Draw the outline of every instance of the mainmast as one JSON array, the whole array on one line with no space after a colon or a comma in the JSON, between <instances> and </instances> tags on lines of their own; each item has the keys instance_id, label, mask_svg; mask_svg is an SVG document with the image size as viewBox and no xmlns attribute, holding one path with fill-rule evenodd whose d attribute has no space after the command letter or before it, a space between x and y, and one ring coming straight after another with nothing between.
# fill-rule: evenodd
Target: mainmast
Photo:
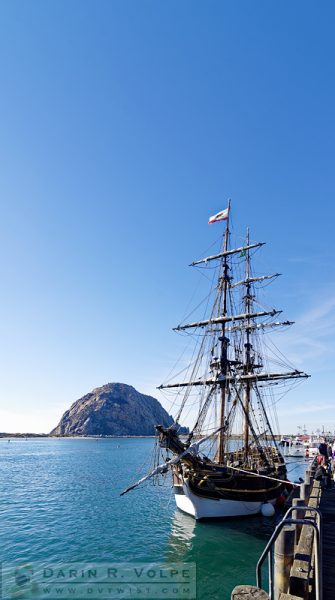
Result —
<instances>
[{"instance_id":1,"label":"mainmast","mask_svg":"<svg viewBox=\"0 0 335 600\"><path fill-rule=\"evenodd\" d=\"M251 333L250 326L250 316L252 308L252 304L253 298L251 294L250 267L250 255L249 248L246 252L245 285L245 294L244 298L245 312L247 316L246 325L245 360L244 371L246 376L252 372L251 350L252 346L250 342ZM244 403L244 433L243 437L244 441L244 451L245 457L247 457L249 444L249 413L250 409L251 387L250 380L246 380L245 386ZM250 239L249 228L247 228L247 233L246 246L250 246Z\"/></svg>"},{"instance_id":2,"label":"mainmast","mask_svg":"<svg viewBox=\"0 0 335 600\"><path fill-rule=\"evenodd\" d=\"M219 435L218 458L218 462L221 463L224 457L224 449L225 437L224 433L225 417L226 391L227 382L226 378L228 366L228 359L227 359L229 339L225 336L225 321L222 321L221 335L219 339L221 343L220 368L223 376L223 380L220 384L220 428ZM224 319L227 315L227 296L228 286L230 279L228 272L229 268L227 258L229 234L230 200L228 201L228 217L226 223L226 227L223 248L223 272L220 283L221 288L223 292L222 313Z\"/></svg>"}]
</instances>

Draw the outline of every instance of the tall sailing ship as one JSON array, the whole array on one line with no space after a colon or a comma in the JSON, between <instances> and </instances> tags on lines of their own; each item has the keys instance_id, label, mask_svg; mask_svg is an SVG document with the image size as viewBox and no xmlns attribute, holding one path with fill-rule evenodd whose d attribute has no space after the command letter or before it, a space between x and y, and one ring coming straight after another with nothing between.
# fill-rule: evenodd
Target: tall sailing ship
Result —
<instances>
[{"instance_id":1,"label":"tall sailing ship","mask_svg":"<svg viewBox=\"0 0 335 600\"><path fill-rule=\"evenodd\" d=\"M199 519L245 516L260 513L265 502L274 504L288 485L286 465L277 443L272 422L276 401L274 390L283 394L298 381L309 376L288 363L276 346L267 341L269 331L290 326L293 322L276 320L282 311L264 306L260 303L259 292L281 274L256 274L253 269L254 255L264 243L251 241L248 229L244 243L240 247L230 248L230 201L228 208L210 218L209 223L226 221L220 252L196 261L191 266L208 269L215 276L210 293L206 301L207 315L202 318L177 325L176 331L190 334L195 347L191 362L182 372L181 380L164 383L158 389L175 392L174 405L178 407L173 425L167 428L157 424L158 442L161 453L165 453L163 463L159 458L151 472L125 490L123 495L148 479L154 479L171 471L176 504L183 511ZM188 434L182 433L179 423L193 416L193 425Z\"/></svg>"}]
</instances>

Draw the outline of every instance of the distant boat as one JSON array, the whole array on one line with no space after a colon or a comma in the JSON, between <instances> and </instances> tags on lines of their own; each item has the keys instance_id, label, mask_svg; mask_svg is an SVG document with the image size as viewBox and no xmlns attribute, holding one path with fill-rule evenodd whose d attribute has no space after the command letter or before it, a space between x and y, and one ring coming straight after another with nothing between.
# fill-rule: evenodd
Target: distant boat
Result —
<instances>
[{"instance_id":1,"label":"distant boat","mask_svg":"<svg viewBox=\"0 0 335 600\"><path fill-rule=\"evenodd\" d=\"M284 382L293 382L308 375L291 367L275 346L272 354L263 337L270 330L291 325L290 321L279 322L275 320L281 311L264 307L257 295L258 290L280 275L256 275L253 268L253 255L264 243L251 241L248 228L244 245L230 249L230 203L228 208L210 219L210 223L225 219L226 225L220 252L194 262L190 265L202 268L209 281L214 281L213 272L217 278L206 301L209 311L208 315L177 326L175 330L194 335L195 352L189 368L181 370L185 376L179 381L162 385L158 389L177 390L176 404L178 408L174 423L171 427L156 426L159 437L159 447L166 450L165 461L158 465L147 475L124 491L126 493L145 481L171 471L176 504L183 511L198 519L245 516L259 513L266 502L274 503L288 485L285 461L274 435L270 416L273 412L272 390ZM179 433L179 423L191 413L195 413L193 426L185 440ZM269 368L271 362L277 367L274 371ZM278 371L278 364L287 369ZM294 449L300 452L298 441Z\"/></svg>"},{"instance_id":2,"label":"distant boat","mask_svg":"<svg viewBox=\"0 0 335 600\"><path fill-rule=\"evenodd\" d=\"M296 439L284 438L279 442L279 446L284 456L297 457L305 457L306 453L306 449L303 443Z\"/></svg>"},{"instance_id":3,"label":"distant boat","mask_svg":"<svg viewBox=\"0 0 335 600\"><path fill-rule=\"evenodd\" d=\"M305 453L306 457L311 458L315 458L319 453L319 446L321 442L321 440L317 440L319 441L311 441L306 443L305 448Z\"/></svg>"}]
</instances>

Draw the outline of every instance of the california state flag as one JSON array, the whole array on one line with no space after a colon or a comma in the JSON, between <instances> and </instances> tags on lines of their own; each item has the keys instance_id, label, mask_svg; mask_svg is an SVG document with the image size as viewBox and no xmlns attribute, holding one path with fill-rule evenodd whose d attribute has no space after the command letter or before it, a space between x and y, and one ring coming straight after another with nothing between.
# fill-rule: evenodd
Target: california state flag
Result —
<instances>
[{"instance_id":1,"label":"california state flag","mask_svg":"<svg viewBox=\"0 0 335 600\"><path fill-rule=\"evenodd\" d=\"M208 223L209 224L211 224L218 221L227 220L229 215L229 209L227 208L212 216L210 217Z\"/></svg>"}]
</instances>

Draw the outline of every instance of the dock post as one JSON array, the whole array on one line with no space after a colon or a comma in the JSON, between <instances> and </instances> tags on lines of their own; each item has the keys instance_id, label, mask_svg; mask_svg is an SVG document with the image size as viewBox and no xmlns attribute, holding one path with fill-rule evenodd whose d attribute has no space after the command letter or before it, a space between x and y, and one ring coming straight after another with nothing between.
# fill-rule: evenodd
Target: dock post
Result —
<instances>
[{"instance_id":1,"label":"dock post","mask_svg":"<svg viewBox=\"0 0 335 600\"><path fill-rule=\"evenodd\" d=\"M299 542L300 534L301 533L302 525L296 523L295 528L295 545L297 546ZM302 519L306 516L304 511L294 510L292 513L292 518L295 519ZM304 506L305 502L303 499L294 498L292 501L292 506L296 507L303 506Z\"/></svg>"},{"instance_id":2,"label":"dock post","mask_svg":"<svg viewBox=\"0 0 335 600\"><path fill-rule=\"evenodd\" d=\"M304 483L302 483L300 487L300 499L305 501L306 497L306 484Z\"/></svg>"},{"instance_id":3,"label":"dock post","mask_svg":"<svg viewBox=\"0 0 335 600\"><path fill-rule=\"evenodd\" d=\"M308 503L310 492L310 482L306 482L306 479L305 481L302 485L301 483L300 492L300 499L302 499L306 505Z\"/></svg>"},{"instance_id":4,"label":"dock post","mask_svg":"<svg viewBox=\"0 0 335 600\"><path fill-rule=\"evenodd\" d=\"M254 586L246 585L239 585L234 588L231 595L231 600L269 600L269 595L265 591L258 588Z\"/></svg>"},{"instance_id":5,"label":"dock post","mask_svg":"<svg viewBox=\"0 0 335 600\"><path fill-rule=\"evenodd\" d=\"M294 557L295 527L293 526L285 526L275 542L274 553L274 600L279 600L281 593L287 593L289 589L290 573L291 567L293 563Z\"/></svg>"},{"instance_id":6,"label":"dock post","mask_svg":"<svg viewBox=\"0 0 335 600\"><path fill-rule=\"evenodd\" d=\"M300 498L306 502L304 503L307 503L310 495L311 490L311 486L313 481L311 474L306 472L305 475L304 483L301 484L300 491Z\"/></svg>"},{"instance_id":7,"label":"dock post","mask_svg":"<svg viewBox=\"0 0 335 600\"><path fill-rule=\"evenodd\" d=\"M305 476L305 483L307 487L307 498L309 498L311 490L312 484L312 478L310 474L306 473Z\"/></svg>"}]
</instances>

